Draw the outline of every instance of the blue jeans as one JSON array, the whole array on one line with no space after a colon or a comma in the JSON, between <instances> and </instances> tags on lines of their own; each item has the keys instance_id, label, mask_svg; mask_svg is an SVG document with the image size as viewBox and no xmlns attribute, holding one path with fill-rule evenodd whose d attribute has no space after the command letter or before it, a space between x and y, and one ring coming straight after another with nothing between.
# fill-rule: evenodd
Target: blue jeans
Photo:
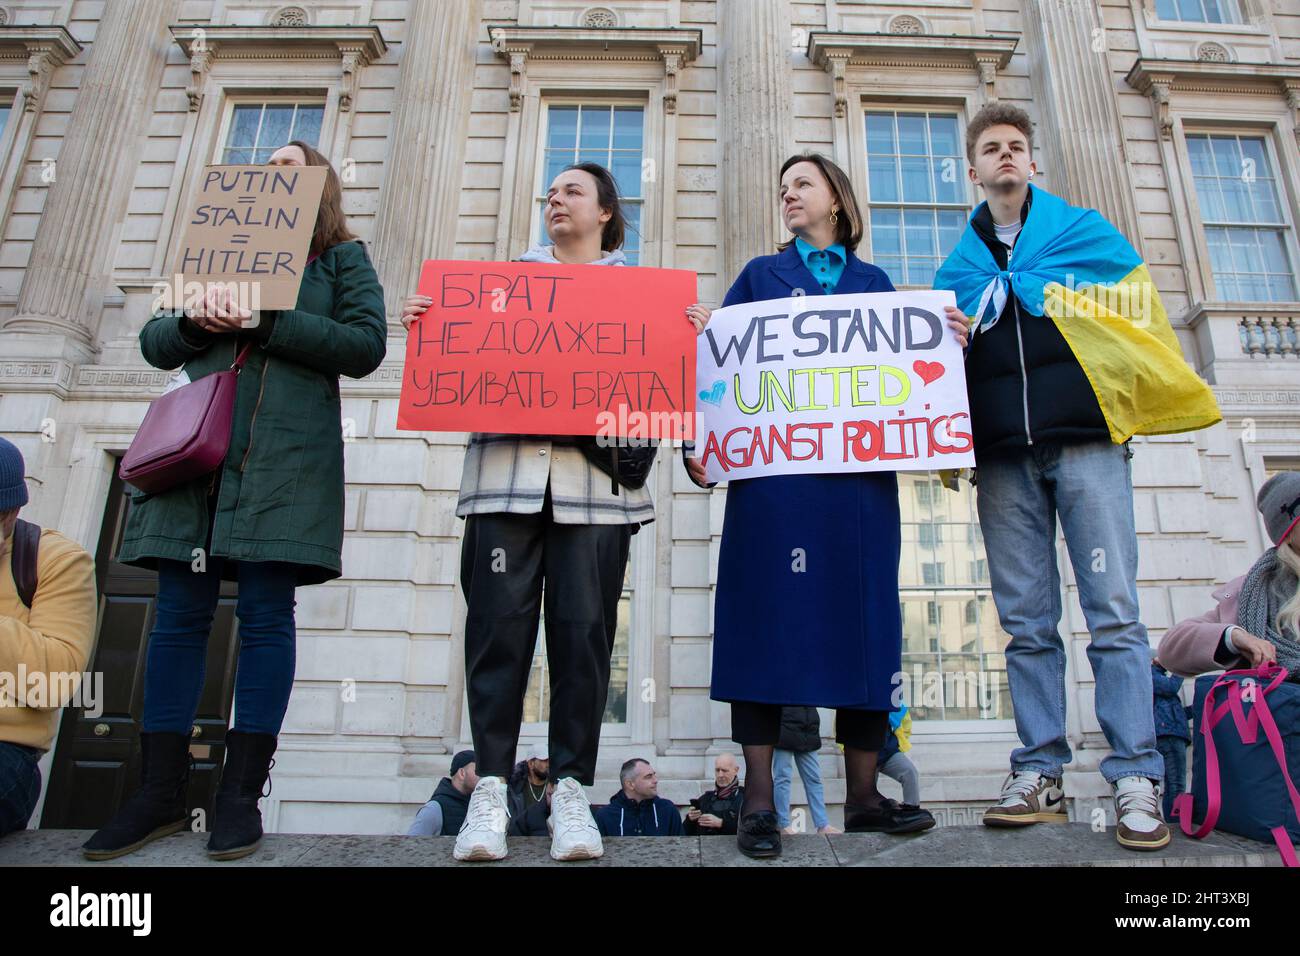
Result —
<instances>
[{"instance_id":1,"label":"blue jeans","mask_svg":"<svg viewBox=\"0 0 1300 956\"><path fill-rule=\"evenodd\" d=\"M156 619L150 637L146 662L143 731L190 734L204 685L208 638L219 596L223 558L209 558L205 572L197 573L185 562L160 560ZM235 692L235 731L277 735L287 710L295 669L295 568L291 564L238 562L238 598L236 610L240 641Z\"/></svg>"},{"instance_id":2,"label":"blue jeans","mask_svg":"<svg viewBox=\"0 0 1300 956\"><path fill-rule=\"evenodd\" d=\"M1172 819L1172 807L1175 798L1186 790L1188 742L1180 737L1169 735L1157 737L1159 750L1163 758L1165 772L1164 777L1163 808L1166 821Z\"/></svg>"},{"instance_id":3,"label":"blue jeans","mask_svg":"<svg viewBox=\"0 0 1300 956\"><path fill-rule=\"evenodd\" d=\"M39 796L41 784L41 777L38 766L40 752L32 748L6 742L0 742L0 837L26 828Z\"/></svg>"},{"instance_id":4,"label":"blue jeans","mask_svg":"<svg viewBox=\"0 0 1300 956\"><path fill-rule=\"evenodd\" d=\"M1134 523L1130 457L1127 447L1101 441L1074 444L1044 443L1013 454L978 462L977 504L993 592L1002 628L1011 636L1005 655L1017 731L1023 746L1011 754L1011 766L1059 778L1072 756L1066 737L1065 649L1058 629L1062 608L1056 557L1056 520L1059 515L1091 640L1086 652L1095 678L1095 712L1112 752L1101 761L1100 772L1109 783L1131 774L1161 780L1164 767L1156 742L1152 705L1149 639L1139 616L1137 589L1137 541Z\"/></svg>"},{"instance_id":5,"label":"blue jeans","mask_svg":"<svg viewBox=\"0 0 1300 956\"><path fill-rule=\"evenodd\" d=\"M784 828L790 826L791 806L792 763L797 765L806 793L815 828L820 829L829 824L824 799L824 791L816 752L794 752L778 748L774 750L773 765L774 800L780 826Z\"/></svg>"}]
</instances>

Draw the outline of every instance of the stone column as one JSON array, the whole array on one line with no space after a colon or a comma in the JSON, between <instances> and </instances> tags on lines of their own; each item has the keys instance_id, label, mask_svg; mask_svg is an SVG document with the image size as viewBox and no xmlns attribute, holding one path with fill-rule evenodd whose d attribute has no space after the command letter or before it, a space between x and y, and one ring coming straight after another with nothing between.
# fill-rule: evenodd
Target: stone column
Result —
<instances>
[{"instance_id":1,"label":"stone column","mask_svg":"<svg viewBox=\"0 0 1300 956\"><path fill-rule=\"evenodd\" d=\"M68 356L85 360L94 354L114 232L124 216L161 75L172 40L167 28L177 18L177 0L115 0L105 4L57 159L54 182L49 188L14 314L5 324L5 333L37 333L60 337Z\"/></svg>"},{"instance_id":2,"label":"stone column","mask_svg":"<svg viewBox=\"0 0 1300 956\"><path fill-rule=\"evenodd\" d=\"M722 199L723 255L722 290L729 287L750 257L771 253L785 233L778 210L779 167L795 148L792 69L790 55L792 44L791 17L787 0L720 0L718 54L721 72L718 108L719 131L722 141L722 161L718 173Z\"/></svg>"},{"instance_id":3,"label":"stone column","mask_svg":"<svg viewBox=\"0 0 1300 956\"><path fill-rule=\"evenodd\" d=\"M1098 209L1141 252L1141 239L1135 197L1131 186L1115 81L1107 54L1107 37L1094 0L1026 0L1022 3L1032 85L1042 121L1037 132L1054 191L1073 204Z\"/></svg>"},{"instance_id":4,"label":"stone column","mask_svg":"<svg viewBox=\"0 0 1300 956\"><path fill-rule=\"evenodd\" d=\"M454 3L434 3L411 0L390 129L390 149L374 234L375 261L384 289L389 316L397 314L402 299L416 288L423 259L452 256L457 218L480 17L480 0L460 0Z\"/></svg>"}]
</instances>

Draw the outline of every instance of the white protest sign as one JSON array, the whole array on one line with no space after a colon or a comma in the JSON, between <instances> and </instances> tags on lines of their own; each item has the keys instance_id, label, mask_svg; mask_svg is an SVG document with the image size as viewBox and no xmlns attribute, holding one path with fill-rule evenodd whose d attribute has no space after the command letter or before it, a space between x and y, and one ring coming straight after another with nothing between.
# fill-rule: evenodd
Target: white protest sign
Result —
<instances>
[{"instance_id":1,"label":"white protest sign","mask_svg":"<svg viewBox=\"0 0 1300 956\"><path fill-rule=\"evenodd\" d=\"M751 303L716 310L698 341L697 377L700 423L695 445L710 482L782 474L900 470L913 471L974 466L974 459L962 351L946 323L943 306L956 304L953 293L944 291L802 296Z\"/></svg>"}]
</instances>

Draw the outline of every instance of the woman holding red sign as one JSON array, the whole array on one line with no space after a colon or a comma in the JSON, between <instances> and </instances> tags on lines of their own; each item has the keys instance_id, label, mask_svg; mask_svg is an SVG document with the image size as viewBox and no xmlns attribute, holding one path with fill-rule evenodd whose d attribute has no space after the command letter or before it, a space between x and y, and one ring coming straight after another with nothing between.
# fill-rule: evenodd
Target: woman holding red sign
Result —
<instances>
[{"instance_id":1,"label":"woman holding red sign","mask_svg":"<svg viewBox=\"0 0 1300 956\"><path fill-rule=\"evenodd\" d=\"M293 685L296 653L295 588L340 577L343 538L344 450L340 427L339 375L361 379L379 366L387 350L383 291L365 248L349 230L341 206L341 182L325 157L306 143L294 141L274 152L270 166L325 166L328 172L295 308L254 314L218 283L192 308L158 310L140 332L141 349L148 364L161 369L183 368L182 376L194 381L244 362L237 379L229 449L216 472L149 494L133 488L119 561L158 571L157 605L146 658L141 746L142 784L108 825L96 832L82 848L86 858L106 861L190 825L187 799L191 738L204 689L209 637L223 581L238 581L239 654L234 695L234 725L225 735L225 761L211 822L208 852L216 860L234 859L254 852L263 837L258 801L266 784Z\"/></svg>"},{"instance_id":2,"label":"woman holding red sign","mask_svg":"<svg viewBox=\"0 0 1300 956\"><path fill-rule=\"evenodd\" d=\"M600 731L608 692L610 661L631 536L643 524L654 520L654 503L645 487L614 484L587 441L558 437L476 433L470 437L456 514L466 519L460 580L468 605L465 641L468 706L479 777L453 851L457 860L499 860L506 856L507 805L506 780L512 771L543 600L551 693L549 721L550 778L553 783L551 858L567 860L598 858L604 850L583 786L593 785ZM530 249L519 261L612 266L627 265L622 249L626 226L615 179L605 167L587 161L562 170L549 187L544 214L550 245ZM406 299L401 320L408 330L434 303L418 293ZM687 317L702 329L705 311L698 305L687 308Z\"/></svg>"},{"instance_id":3,"label":"woman holding red sign","mask_svg":"<svg viewBox=\"0 0 1300 956\"><path fill-rule=\"evenodd\" d=\"M746 765L745 795L737 837L740 851L755 858L780 855L781 837L773 800L772 760L785 704L836 708L836 740L844 746L847 783L845 830L903 833L929 829L935 821L928 811L882 797L876 786L878 754L884 742L901 660L902 631L898 584L901 537L896 474L889 472L770 476L729 482L716 591L711 698L731 703L733 739L742 746ZM757 257L747 264L723 300L725 306L794 296L895 291L886 273L853 254L863 235L863 219L848 177L836 164L818 154L791 156L781 168L780 197L784 224L795 236L774 255ZM687 457L687 468L696 484L707 487L702 463ZM967 327L950 315L949 325L964 348Z\"/></svg>"}]
</instances>

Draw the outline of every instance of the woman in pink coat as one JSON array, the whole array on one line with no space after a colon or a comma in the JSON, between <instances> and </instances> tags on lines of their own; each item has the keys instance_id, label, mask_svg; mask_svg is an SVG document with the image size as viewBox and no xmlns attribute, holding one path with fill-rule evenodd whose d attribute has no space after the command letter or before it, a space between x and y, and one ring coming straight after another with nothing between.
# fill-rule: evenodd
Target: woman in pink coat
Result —
<instances>
[{"instance_id":1,"label":"woman in pink coat","mask_svg":"<svg viewBox=\"0 0 1300 956\"><path fill-rule=\"evenodd\" d=\"M1300 472L1283 472L1272 477L1260 490L1257 502L1272 544L1247 574L1212 592L1217 606L1205 614L1182 621L1166 633L1159 646L1158 660L1173 673L1188 677L1212 671L1242 667L1255 667L1272 660L1288 670L1288 680L1300 683Z\"/></svg>"}]
</instances>

